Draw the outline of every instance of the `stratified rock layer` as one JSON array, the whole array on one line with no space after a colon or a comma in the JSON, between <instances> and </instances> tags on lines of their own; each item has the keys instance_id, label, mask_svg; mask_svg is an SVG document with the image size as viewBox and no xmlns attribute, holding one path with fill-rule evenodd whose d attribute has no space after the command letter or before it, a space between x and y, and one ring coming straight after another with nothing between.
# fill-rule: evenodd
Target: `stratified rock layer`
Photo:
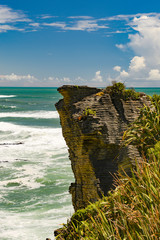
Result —
<instances>
[{"instance_id":1,"label":"stratified rock layer","mask_svg":"<svg viewBox=\"0 0 160 240\"><path fill-rule=\"evenodd\" d=\"M130 123L139 115L139 109L143 107L144 103L147 104L147 98L144 94L139 100L124 101L118 98L111 99L109 94L101 92L102 90L85 86L70 86L66 85L59 88L58 91L63 95L64 99L61 100L55 105L59 113L64 137L69 149L69 156L72 168L75 178L75 183L72 183L69 190L72 195L72 200L75 210L86 207L89 203L97 200L108 192L113 186L113 175L118 169L122 165L126 166L132 162L135 158L139 159L140 157L136 148L132 146L121 148L121 142L122 136L128 125ZM96 112L96 115L92 114L87 115L83 114L86 109L89 109Z\"/></svg>"}]
</instances>

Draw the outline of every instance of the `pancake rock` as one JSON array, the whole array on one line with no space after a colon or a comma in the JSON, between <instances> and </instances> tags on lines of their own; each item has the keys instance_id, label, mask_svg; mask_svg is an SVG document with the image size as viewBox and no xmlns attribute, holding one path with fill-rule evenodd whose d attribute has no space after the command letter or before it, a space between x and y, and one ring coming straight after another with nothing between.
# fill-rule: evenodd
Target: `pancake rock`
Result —
<instances>
[{"instance_id":1,"label":"pancake rock","mask_svg":"<svg viewBox=\"0 0 160 240\"><path fill-rule=\"evenodd\" d=\"M133 160L141 158L135 146L121 147L122 135L127 128L128 124L132 122L138 117L139 109L143 107L144 103L148 104L147 96L142 93L140 99L136 100L131 100L125 101L119 98L113 97L100 89L84 86L74 86L64 85L57 90L65 97L57 103L56 107L59 112L63 135L67 144L73 172L75 179L75 183L72 183L69 190L72 195L72 199L73 205L76 210L86 207L90 202L94 202L106 194L113 186L113 174L117 172L118 168L123 166L127 168L130 164L134 164Z\"/></svg>"}]
</instances>

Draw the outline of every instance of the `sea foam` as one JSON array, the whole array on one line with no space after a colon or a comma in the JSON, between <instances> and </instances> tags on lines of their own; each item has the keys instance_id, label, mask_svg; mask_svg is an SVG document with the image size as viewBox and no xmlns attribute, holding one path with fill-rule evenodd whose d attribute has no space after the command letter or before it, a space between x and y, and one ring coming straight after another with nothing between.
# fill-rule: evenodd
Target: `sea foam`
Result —
<instances>
[{"instance_id":1,"label":"sea foam","mask_svg":"<svg viewBox=\"0 0 160 240\"><path fill-rule=\"evenodd\" d=\"M59 118L57 111L27 111L23 112L1 112L0 114L0 118L6 118L10 117L15 118L29 118L42 119L46 119Z\"/></svg>"}]
</instances>

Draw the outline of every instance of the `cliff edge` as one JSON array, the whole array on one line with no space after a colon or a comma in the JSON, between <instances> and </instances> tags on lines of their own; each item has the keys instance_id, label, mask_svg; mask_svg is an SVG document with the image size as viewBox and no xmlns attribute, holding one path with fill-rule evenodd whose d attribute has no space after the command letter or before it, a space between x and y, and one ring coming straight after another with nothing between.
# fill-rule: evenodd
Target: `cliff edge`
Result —
<instances>
[{"instance_id":1,"label":"cliff edge","mask_svg":"<svg viewBox=\"0 0 160 240\"><path fill-rule=\"evenodd\" d=\"M125 100L118 96L112 95L105 90L84 86L75 86L65 85L57 89L64 98L57 103L56 107L60 116L60 120L62 128L63 135L67 144L73 172L75 179L75 183L72 183L69 190L72 195L72 199L73 205L76 210L86 207L91 202L95 202L109 191L113 186L113 174L123 165L126 169L130 164L134 164L133 159L139 159L140 157L139 153L134 146L121 147L121 140L124 132L127 128L127 126L137 118L139 114L139 109L148 104L148 100L146 94L140 94L138 99L133 100L129 99Z\"/></svg>"}]
</instances>

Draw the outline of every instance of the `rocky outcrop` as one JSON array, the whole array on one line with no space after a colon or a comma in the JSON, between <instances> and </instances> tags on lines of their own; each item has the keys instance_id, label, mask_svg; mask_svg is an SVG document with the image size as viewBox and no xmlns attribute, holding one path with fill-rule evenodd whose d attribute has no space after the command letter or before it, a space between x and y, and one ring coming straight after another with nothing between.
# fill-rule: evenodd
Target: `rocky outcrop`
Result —
<instances>
[{"instance_id":1,"label":"rocky outcrop","mask_svg":"<svg viewBox=\"0 0 160 240\"><path fill-rule=\"evenodd\" d=\"M143 94L139 100L131 100L127 101L117 98L111 98L111 96L100 89L83 86L70 86L66 85L59 88L58 91L65 97L57 103L56 107L59 113L64 137L69 149L69 156L72 168L75 178L75 183L72 183L69 190L72 195L72 200L75 210L86 207L89 203L97 200L108 192L113 186L113 174L123 165L126 167L130 165L135 158L139 159L140 157L137 149L133 146L122 148L121 143L122 136L128 125L130 123L138 116L140 107L143 107L144 103L147 104L147 97Z\"/></svg>"}]
</instances>

